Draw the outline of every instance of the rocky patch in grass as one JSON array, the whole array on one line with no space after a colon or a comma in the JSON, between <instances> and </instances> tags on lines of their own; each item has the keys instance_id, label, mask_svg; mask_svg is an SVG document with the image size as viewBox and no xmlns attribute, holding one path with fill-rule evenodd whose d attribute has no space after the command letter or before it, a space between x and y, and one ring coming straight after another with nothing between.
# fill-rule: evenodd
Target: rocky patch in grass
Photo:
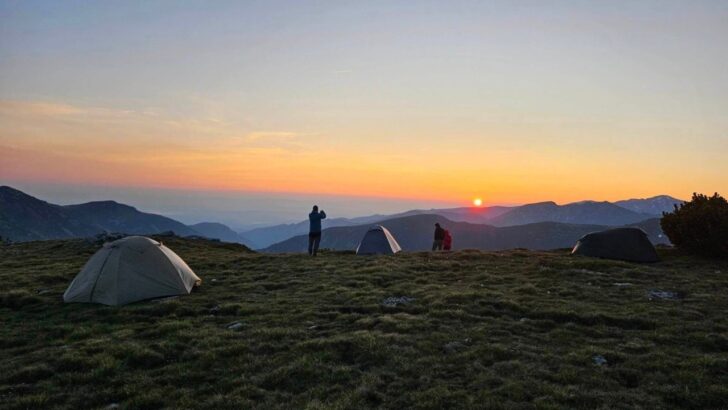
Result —
<instances>
[{"instance_id":1,"label":"rocky patch in grass","mask_svg":"<svg viewBox=\"0 0 728 410\"><path fill-rule=\"evenodd\" d=\"M385 299L381 301L382 306L389 307L396 307L400 305L406 305L414 301L415 298L404 296L392 296Z\"/></svg>"},{"instance_id":2,"label":"rocky patch in grass","mask_svg":"<svg viewBox=\"0 0 728 410\"><path fill-rule=\"evenodd\" d=\"M660 290L650 290L648 293L648 298L651 300L659 299L660 300L680 300L684 298L684 294L679 292Z\"/></svg>"}]
</instances>

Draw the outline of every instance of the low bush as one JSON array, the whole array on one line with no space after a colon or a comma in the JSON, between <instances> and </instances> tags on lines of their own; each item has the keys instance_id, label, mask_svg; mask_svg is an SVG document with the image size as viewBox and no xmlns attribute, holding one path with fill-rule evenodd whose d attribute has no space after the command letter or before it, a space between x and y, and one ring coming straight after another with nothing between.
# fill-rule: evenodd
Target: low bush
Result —
<instances>
[{"instance_id":1,"label":"low bush","mask_svg":"<svg viewBox=\"0 0 728 410\"><path fill-rule=\"evenodd\" d=\"M675 210L670 213L664 213L661 222L661 228L675 246L690 253L707 256L722 257L728 257L728 201L716 193L712 196L694 193L691 201L675 206Z\"/></svg>"}]
</instances>

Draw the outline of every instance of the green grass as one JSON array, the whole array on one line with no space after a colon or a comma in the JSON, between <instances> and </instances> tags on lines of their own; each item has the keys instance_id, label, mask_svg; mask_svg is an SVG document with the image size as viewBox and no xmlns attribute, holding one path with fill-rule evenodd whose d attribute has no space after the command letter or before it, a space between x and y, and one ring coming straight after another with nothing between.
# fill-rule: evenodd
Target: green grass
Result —
<instances>
[{"instance_id":1,"label":"green grass","mask_svg":"<svg viewBox=\"0 0 728 410\"><path fill-rule=\"evenodd\" d=\"M160 302L144 302L122 307L62 303L62 293L96 247L81 241L54 241L0 246L0 408L104 408L116 402L122 408L342 408L625 408L728 408L728 263L681 256L670 250L661 250L662 263L643 265L570 256L566 251L546 252L515 251L399 254L393 257L358 257L349 253L324 253L319 257L252 254L242 247L199 240L161 238L203 278L203 285L190 295ZM682 300L649 300L648 292L655 289L681 292ZM381 305L388 296L414 297L410 303L391 307ZM594 364L595 355L606 357L607 365ZM239 321L243 327L229 331L226 325Z\"/></svg>"}]
</instances>

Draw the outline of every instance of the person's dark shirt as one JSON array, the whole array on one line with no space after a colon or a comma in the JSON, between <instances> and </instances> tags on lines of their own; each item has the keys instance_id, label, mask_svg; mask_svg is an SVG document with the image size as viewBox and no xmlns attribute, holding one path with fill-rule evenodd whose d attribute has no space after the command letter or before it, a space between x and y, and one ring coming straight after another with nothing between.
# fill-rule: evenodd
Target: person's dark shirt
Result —
<instances>
[{"instance_id":1,"label":"person's dark shirt","mask_svg":"<svg viewBox=\"0 0 728 410\"><path fill-rule=\"evenodd\" d=\"M435 227L434 239L437 240L443 240L445 235L445 231L442 227L438 226Z\"/></svg>"},{"instance_id":2,"label":"person's dark shirt","mask_svg":"<svg viewBox=\"0 0 728 410\"><path fill-rule=\"evenodd\" d=\"M309 214L310 228L309 233L321 233L322 228L321 227L321 220L327 218L325 213L323 210L319 212L312 212Z\"/></svg>"}]
</instances>

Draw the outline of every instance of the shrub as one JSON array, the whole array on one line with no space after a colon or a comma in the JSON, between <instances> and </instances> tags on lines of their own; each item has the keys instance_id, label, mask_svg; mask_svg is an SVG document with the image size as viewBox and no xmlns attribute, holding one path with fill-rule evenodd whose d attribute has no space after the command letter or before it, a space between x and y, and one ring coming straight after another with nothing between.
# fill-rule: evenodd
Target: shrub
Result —
<instances>
[{"instance_id":1,"label":"shrub","mask_svg":"<svg viewBox=\"0 0 728 410\"><path fill-rule=\"evenodd\" d=\"M728 201L716 193L711 197L701 194L694 193L691 201L685 203L675 207L674 211L670 213L664 213L661 222L661 228L675 246L690 253L711 256L728 257Z\"/></svg>"}]
</instances>

